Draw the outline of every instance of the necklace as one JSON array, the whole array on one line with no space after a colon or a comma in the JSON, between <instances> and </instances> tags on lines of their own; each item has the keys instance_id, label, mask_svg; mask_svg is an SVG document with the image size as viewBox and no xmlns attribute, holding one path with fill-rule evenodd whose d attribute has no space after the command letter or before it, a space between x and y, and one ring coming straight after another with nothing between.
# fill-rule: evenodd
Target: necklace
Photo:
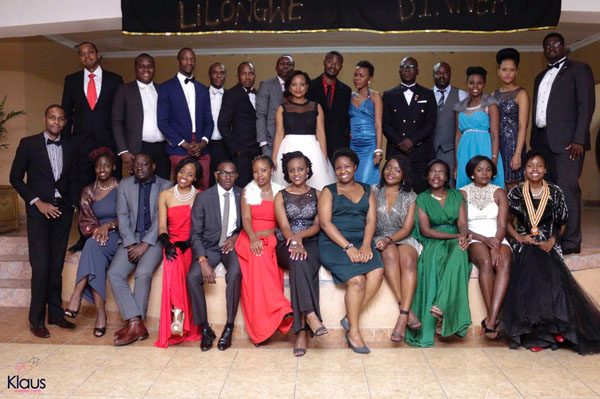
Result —
<instances>
[{"instance_id":1,"label":"necklace","mask_svg":"<svg viewBox=\"0 0 600 399\"><path fill-rule=\"evenodd\" d=\"M266 191L262 191L261 189L261 195L266 195L270 193L272 193L272 189Z\"/></svg>"},{"instance_id":2,"label":"necklace","mask_svg":"<svg viewBox=\"0 0 600 399\"><path fill-rule=\"evenodd\" d=\"M537 227L542 217L546 207L549 197L549 189L547 183L543 180L543 186L541 192L542 196L538 205L537 209L535 209L533 203L532 199L530 195L530 188L528 179L526 180L523 186L523 196L527 211L528 217L532 227L531 227L530 231L532 235L539 235L539 228Z\"/></svg>"},{"instance_id":3,"label":"necklace","mask_svg":"<svg viewBox=\"0 0 600 399\"><path fill-rule=\"evenodd\" d=\"M108 191L115 187L115 182L113 181L109 186L105 187L103 187L97 180L95 183L95 188L97 188L103 191Z\"/></svg>"},{"instance_id":4,"label":"necklace","mask_svg":"<svg viewBox=\"0 0 600 399\"><path fill-rule=\"evenodd\" d=\"M438 196L432 193L431 192L431 196L435 199L439 201L440 201L444 200L446 196Z\"/></svg>"},{"instance_id":5,"label":"necklace","mask_svg":"<svg viewBox=\"0 0 600 399\"><path fill-rule=\"evenodd\" d=\"M543 185L542 188L536 193L534 193L532 189L531 188L530 186L531 193L533 197L539 197L542 193L544 189Z\"/></svg>"},{"instance_id":6,"label":"necklace","mask_svg":"<svg viewBox=\"0 0 600 399\"><path fill-rule=\"evenodd\" d=\"M195 196L196 190L192 185L190 191L186 194L181 194L178 189L178 185L174 185L174 195L178 201L183 202L187 202Z\"/></svg>"}]
</instances>

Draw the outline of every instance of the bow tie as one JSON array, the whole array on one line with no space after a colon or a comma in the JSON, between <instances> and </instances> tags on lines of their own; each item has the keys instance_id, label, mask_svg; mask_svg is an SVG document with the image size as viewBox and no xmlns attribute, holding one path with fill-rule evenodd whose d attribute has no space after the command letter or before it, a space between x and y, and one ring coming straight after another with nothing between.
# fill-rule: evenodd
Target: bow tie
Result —
<instances>
[{"instance_id":1,"label":"bow tie","mask_svg":"<svg viewBox=\"0 0 600 399\"><path fill-rule=\"evenodd\" d=\"M59 140L54 141L49 139L47 139L46 144L48 145L52 145L61 146L62 144L63 143Z\"/></svg>"},{"instance_id":2,"label":"bow tie","mask_svg":"<svg viewBox=\"0 0 600 399\"><path fill-rule=\"evenodd\" d=\"M560 61L553 64L548 64L547 69L549 70L553 68L560 69L560 66L561 62Z\"/></svg>"},{"instance_id":3,"label":"bow tie","mask_svg":"<svg viewBox=\"0 0 600 399\"><path fill-rule=\"evenodd\" d=\"M220 94L224 94L224 90L221 88L222 89L217 89L213 90L213 95Z\"/></svg>"},{"instance_id":4,"label":"bow tie","mask_svg":"<svg viewBox=\"0 0 600 399\"><path fill-rule=\"evenodd\" d=\"M187 84L190 82L192 82L193 83L195 79L194 78L193 76L189 78L185 78L184 83Z\"/></svg>"},{"instance_id":5,"label":"bow tie","mask_svg":"<svg viewBox=\"0 0 600 399\"><path fill-rule=\"evenodd\" d=\"M247 93L250 94L256 94L256 89L252 88L251 89L247 89Z\"/></svg>"},{"instance_id":6,"label":"bow tie","mask_svg":"<svg viewBox=\"0 0 600 399\"><path fill-rule=\"evenodd\" d=\"M400 89L404 92L408 90L409 90L413 91L414 85L410 86L403 84L401 84Z\"/></svg>"}]
</instances>

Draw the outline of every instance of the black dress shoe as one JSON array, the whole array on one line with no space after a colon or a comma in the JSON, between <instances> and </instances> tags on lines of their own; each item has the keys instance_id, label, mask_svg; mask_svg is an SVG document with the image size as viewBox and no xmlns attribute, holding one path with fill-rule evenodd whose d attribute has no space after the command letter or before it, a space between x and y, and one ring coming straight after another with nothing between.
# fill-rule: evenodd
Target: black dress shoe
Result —
<instances>
[{"instance_id":1,"label":"black dress shoe","mask_svg":"<svg viewBox=\"0 0 600 399\"><path fill-rule=\"evenodd\" d=\"M201 342L201 351L208 351L213 346L213 342L216 337L216 336L214 332L210 326L206 326L208 327L202 329L201 333L202 337Z\"/></svg>"},{"instance_id":2,"label":"black dress shoe","mask_svg":"<svg viewBox=\"0 0 600 399\"><path fill-rule=\"evenodd\" d=\"M86 241L85 237L81 236L80 237L76 243L70 247L69 246L68 251L73 252L78 252L83 250Z\"/></svg>"},{"instance_id":3,"label":"black dress shoe","mask_svg":"<svg viewBox=\"0 0 600 399\"><path fill-rule=\"evenodd\" d=\"M225 350L231 346L232 342L232 340L233 326L230 326L226 325L218 342L218 349L221 350Z\"/></svg>"},{"instance_id":4,"label":"black dress shoe","mask_svg":"<svg viewBox=\"0 0 600 399\"><path fill-rule=\"evenodd\" d=\"M47 324L54 325L55 325L61 328L70 329L75 329L76 327L75 323L70 322L64 318L56 320L54 320L49 319Z\"/></svg>"},{"instance_id":5,"label":"black dress shoe","mask_svg":"<svg viewBox=\"0 0 600 399\"><path fill-rule=\"evenodd\" d=\"M33 334L34 335L39 338L50 338L50 334L48 330L45 326L42 325L41 327L34 327L31 323L30 326L30 330Z\"/></svg>"},{"instance_id":6,"label":"black dress shoe","mask_svg":"<svg viewBox=\"0 0 600 399\"><path fill-rule=\"evenodd\" d=\"M566 248L562 250L563 255L578 254L580 254L581 250L580 251L580 246L576 246L578 247L570 248Z\"/></svg>"}]
</instances>

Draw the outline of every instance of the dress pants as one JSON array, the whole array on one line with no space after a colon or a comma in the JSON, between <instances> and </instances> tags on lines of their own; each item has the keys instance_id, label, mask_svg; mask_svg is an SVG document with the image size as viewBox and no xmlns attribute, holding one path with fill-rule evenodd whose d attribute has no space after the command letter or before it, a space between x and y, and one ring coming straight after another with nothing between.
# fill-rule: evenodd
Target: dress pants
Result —
<instances>
[{"instance_id":1,"label":"dress pants","mask_svg":"<svg viewBox=\"0 0 600 399\"><path fill-rule=\"evenodd\" d=\"M171 174L171 166L169 158L165 151L165 142L160 142L152 143L143 141L142 144L140 153L148 154L153 158L156 165L156 175L167 180L170 180Z\"/></svg>"},{"instance_id":2,"label":"dress pants","mask_svg":"<svg viewBox=\"0 0 600 399\"><path fill-rule=\"evenodd\" d=\"M436 159L439 159L447 163L450 168L451 175L448 181L450 187L455 187L455 181L452 175L455 165L455 150L453 149L446 152L439 146L436 151Z\"/></svg>"},{"instance_id":3,"label":"dress pants","mask_svg":"<svg viewBox=\"0 0 600 399\"><path fill-rule=\"evenodd\" d=\"M216 171L219 164L224 161L232 161L231 156L224 141L222 140L211 140L208 146L210 155L210 186L214 185L216 181L215 182L214 172Z\"/></svg>"},{"instance_id":4,"label":"dress pants","mask_svg":"<svg viewBox=\"0 0 600 399\"><path fill-rule=\"evenodd\" d=\"M108 279L114 296L122 316L124 320L128 320L134 317L138 316L145 320L148 305L153 273L162 261L162 245L158 244L149 246L148 250L144 253L136 265L130 262L128 258L127 248L120 244L108 270ZM134 288L132 292L128 282L128 277L134 270Z\"/></svg>"},{"instance_id":5,"label":"dress pants","mask_svg":"<svg viewBox=\"0 0 600 399\"><path fill-rule=\"evenodd\" d=\"M227 254L223 254L220 250L207 250L207 256L209 265L214 269L218 264L222 262L227 271L225 278L226 282L227 323L234 323L238 308L240 299L241 280L242 276L237 254L234 249ZM193 310L194 323L199 326L204 326L208 321L204 285L199 262L195 258L186 277L188 292L191 299Z\"/></svg>"},{"instance_id":6,"label":"dress pants","mask_svg":"<svg viewBox=\"0 0 600 399\"><path fill-rule=\"evenodd\" d=\"M425 171L427 162L423 161L415 161L411 160L410 162L413 179L413 188L415 193L419 194L427 189L428 189L428 185L427 180L425 176ZM450 169L451 174L453 169Z\"/></svg>"},{"instance_id":7,"label":"dress pants","mask_svg":"<svg viewBox=\"0 0 600 399\"><path fill-rule=\"evenodd\" d=\"M254 149L245 150L237 156L235 156L233 160L236 166L238 173L238 177L236 181L236 185L241 188L244 188L249 182L253 180L252 166L252 162L254 158L261 154L260 149L257 144Z\"/></svg>"},{"instance_id":8,"label":"dress pants","mask_svg":"<svg viewBox=\"0 0 600 399\"><path fill-rule=\"evenodd\" d=\"M37 216L27 216L27 226L29 257L32 270L31 287L31 300L29 312L29 321L36 329L44 325L47 308L49 320L59 320L64 318L64 312L62 308L62 273L69 235L73 211L72 207L61 203L56 204L60 209L62 213L60 217L55 219L47 219L41 214Z\"/></svg>"}]
</instances>

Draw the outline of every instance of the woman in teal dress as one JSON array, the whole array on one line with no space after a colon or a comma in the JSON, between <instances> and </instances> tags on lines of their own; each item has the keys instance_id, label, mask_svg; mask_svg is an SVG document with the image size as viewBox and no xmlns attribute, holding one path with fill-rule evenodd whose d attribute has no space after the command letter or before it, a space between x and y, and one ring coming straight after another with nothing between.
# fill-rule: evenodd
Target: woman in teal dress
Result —
<instances>
[{"instance_id":1,"label":"woman in teal dress","mask_svg":"<svg viewBox=\"0 0 600 399\"><path fill-rule=\"evenodd\" d=\"M477 155L482 155L492 159L497 168L497 176L490 182L504 189L504 170L499 151L499 111L494 97L484 93L487 71L481 67L468 67L467 72L467 86L469 97L459 103L455 107L457 118L455 139L456 157L456 169L454 173L456 180L456 188L459 189L472 182L467 175L465 168L470 159Z\"/></svg>"},{"instance_id":2,"label":"woman in teal dress","mask_svg":"<svg viewBox=\"0 0 600 399\"><path fill-rule=\"evenodd\" d=\"M379 254L375 249L373 238L376 227L376 199L369 185L355 181L355 174L359 158L354 151L344 148L335 152L333 156L334 169L338 182L327 186L323 190L318 202L318 217L322 229L319 238L319 249L321 264L330 271L336 284L345 284L346 290L345 297L346 315L340 322L345 330L345 337L350 348L357 353L366 354L370 352L361 335L359 328L359 320L361 311L369 302L380 287L383 276L382 262Z\"/></svg>"},{"instance_id":3,"label":"woman in teal dress","mask_svg":"<svg viewBox=\"0 0 600 399\"><path fill-rule=\"evenodd\" d=\"M374 67L369 61L360 61L356 66L354 73L353 82L356 90L353 94L349 109L351 137L350 148L357 153L359 160L356 176L357 181L371 185L377 184L379 180L379 164L383 158L382 141L382 118L383 106L381 94L370 89L369 85L374 73Z\"/></svg>"},{"instance_id":4,"label":"woman in teal dress","mask_svg":"<svg viewBox=\"0 0 600 399\"><path fill-rule=\"evenodd\" d=\"M428 183L431 188L417 196L417 213L415 217L415 228L412 234L423 244L423 250L419 258L417 269L418 283L412 305L412 310L422 323L421 330L407 330L405 340L410 346L425 347L433 346L436 334L445 337L455 335L464 337L471 322L468 298L468 283L471 271L471 266L468 260L467 215L462 195L458 190L448 188L449 166L441 160L433 160L428 165L426 170Z\"/></svg>"}]
</instances>

